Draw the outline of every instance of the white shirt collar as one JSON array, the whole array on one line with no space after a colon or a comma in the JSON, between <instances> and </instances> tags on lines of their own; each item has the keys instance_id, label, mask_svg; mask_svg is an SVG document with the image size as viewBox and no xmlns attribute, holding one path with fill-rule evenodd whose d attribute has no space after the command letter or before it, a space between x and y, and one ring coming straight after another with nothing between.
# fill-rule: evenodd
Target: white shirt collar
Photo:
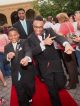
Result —
<instances>
[{"instance_id":1,"label":"white shirt collar","mask_svg":"<svg viewBox=\"0 0 80 106\"><path fill-rule=\"evenodd\" d=\"M40 35L38 35L38 38L41 42L42 40L42 36Z\"/></svg>"},{"instance_id":2,"label":"white shirt collar","mask_svg":"<svg viewBox=\"0 0 80 106\"><path fill-rule=\"evenodd\" d=\"M25 18L24 20L20 20L20 22L26 22Z\"/></svg>"}]
</instances>

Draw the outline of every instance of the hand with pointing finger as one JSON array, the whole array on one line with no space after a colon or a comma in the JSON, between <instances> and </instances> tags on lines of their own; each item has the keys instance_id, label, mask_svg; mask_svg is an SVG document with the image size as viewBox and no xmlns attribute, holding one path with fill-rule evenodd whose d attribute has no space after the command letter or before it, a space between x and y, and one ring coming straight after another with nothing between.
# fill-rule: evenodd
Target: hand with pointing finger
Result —
<instances>
[{"instance_id":1,"label":"hand with pointing finger","mask_svg":"<svg viewBox=\"0 0 80 106\"><path fill-rule=\"evenodd\" d=\"M64 52L68 54L72 54L73 50L74 51L73 47L69 44L66 44L65 49L65 51Z\"/></svg>"}]
</instances>

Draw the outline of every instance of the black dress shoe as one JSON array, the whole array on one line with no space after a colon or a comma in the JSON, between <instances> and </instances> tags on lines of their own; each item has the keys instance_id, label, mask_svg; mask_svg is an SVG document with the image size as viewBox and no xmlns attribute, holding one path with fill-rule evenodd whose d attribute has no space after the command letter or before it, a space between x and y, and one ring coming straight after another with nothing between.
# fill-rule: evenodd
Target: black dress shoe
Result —
<instances>
[{"instance_id":1,"label":"black dress shoe","mask_svg":"<svg viewBox=\"0 0 80 106\"><path fill-rule=\"evenodd\" d=\"M76 84L75 84L70 85L69 83L66 87L67 90L74 89L76 89L77 85L76 87Z\"/></svg>"}]
</instances>

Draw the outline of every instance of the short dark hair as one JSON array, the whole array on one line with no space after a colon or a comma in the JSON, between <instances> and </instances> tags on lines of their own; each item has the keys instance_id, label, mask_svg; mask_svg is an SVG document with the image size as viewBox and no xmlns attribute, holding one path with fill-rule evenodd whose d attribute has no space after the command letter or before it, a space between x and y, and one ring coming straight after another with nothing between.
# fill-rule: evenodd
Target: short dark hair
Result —
<instances>
[{"instance_id":1,"label":"short dark hair","mask_svg":"<svg viewBox=\"0 0 80 106\"><path fill-rule=\"evenodd\" d=\"M24 12L26 11L22 8L19 8L17 11L17 12L21 11L25 11Z\"/></svg>"},{"instance_id":2,"label":"short dark hair","mask_svg":"<svg viewBox=\"0 0 80 106\"><path fill-rule=\"evenodd\" d=\"M53 18L52 16L48 16L47 18L47 22L48 21L52 22Z\"/></svg>"},{"instance_id":3,"label":"short dark hair","mask_svg":"<svg viewBox=\"0 0 80 106\"><path fill-rule=\"evenodd\" d=\"M33 21L37 20L38 21L43 21L43 17L39 15L35 17Z\"/></svg>"},{"instance_id":4,"label":"short dark hair","mask_svg":"<svg viewBox=\"0 0 80 106\"><path fill-rule=\"evenodd\" d=\"M19 33L17 29L18 28L10 27L8 31L8 33L9 35L9 32L14 31L18 32Z\"/></svg>"}]
</instances>

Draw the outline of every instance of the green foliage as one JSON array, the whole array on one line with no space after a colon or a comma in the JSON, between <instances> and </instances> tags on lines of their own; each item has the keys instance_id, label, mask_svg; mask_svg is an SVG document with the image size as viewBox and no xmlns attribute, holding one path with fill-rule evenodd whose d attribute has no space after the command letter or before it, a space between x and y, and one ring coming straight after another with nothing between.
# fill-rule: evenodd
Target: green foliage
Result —
<instances>
[{"instance_id":1,"label":"green foliage","mask_svg":"<svg viewBox=\"0 0 80 106\"><path fill-rule=\"evenodd\" d=\"M37 1L33 1L32 4L33 10L38 11L39 11L39 7L40 8Z\"/></svg>"},{"instance_id":2,"label":"green foliage","mask_svg":"<svg viewBox=\"0 0 80 106\"><path fill-rule=\"evenodd\" d=\"M52 15L53 17L57 14L61 12L74 13L75 11L80 9L80 0L48 0L48 2L43 2L42 4L38 5L37 4L37 8L40 12L40 13L43 17L47 17L48 15Z\"/></svg>"},{"instance_id":3,"label":"green foliage","mask_svg":"<svg viewBox=\"0 0 80 106\"><path fill-rule=\"evenodd\" d=\"M45 1L40 7L39 10L42 16L43 15L45 17L47 17L49 15L53 15L54 11L53 13L54 9L53 6L51 4L47 4Z\"/></svg>"}]
</instances>

